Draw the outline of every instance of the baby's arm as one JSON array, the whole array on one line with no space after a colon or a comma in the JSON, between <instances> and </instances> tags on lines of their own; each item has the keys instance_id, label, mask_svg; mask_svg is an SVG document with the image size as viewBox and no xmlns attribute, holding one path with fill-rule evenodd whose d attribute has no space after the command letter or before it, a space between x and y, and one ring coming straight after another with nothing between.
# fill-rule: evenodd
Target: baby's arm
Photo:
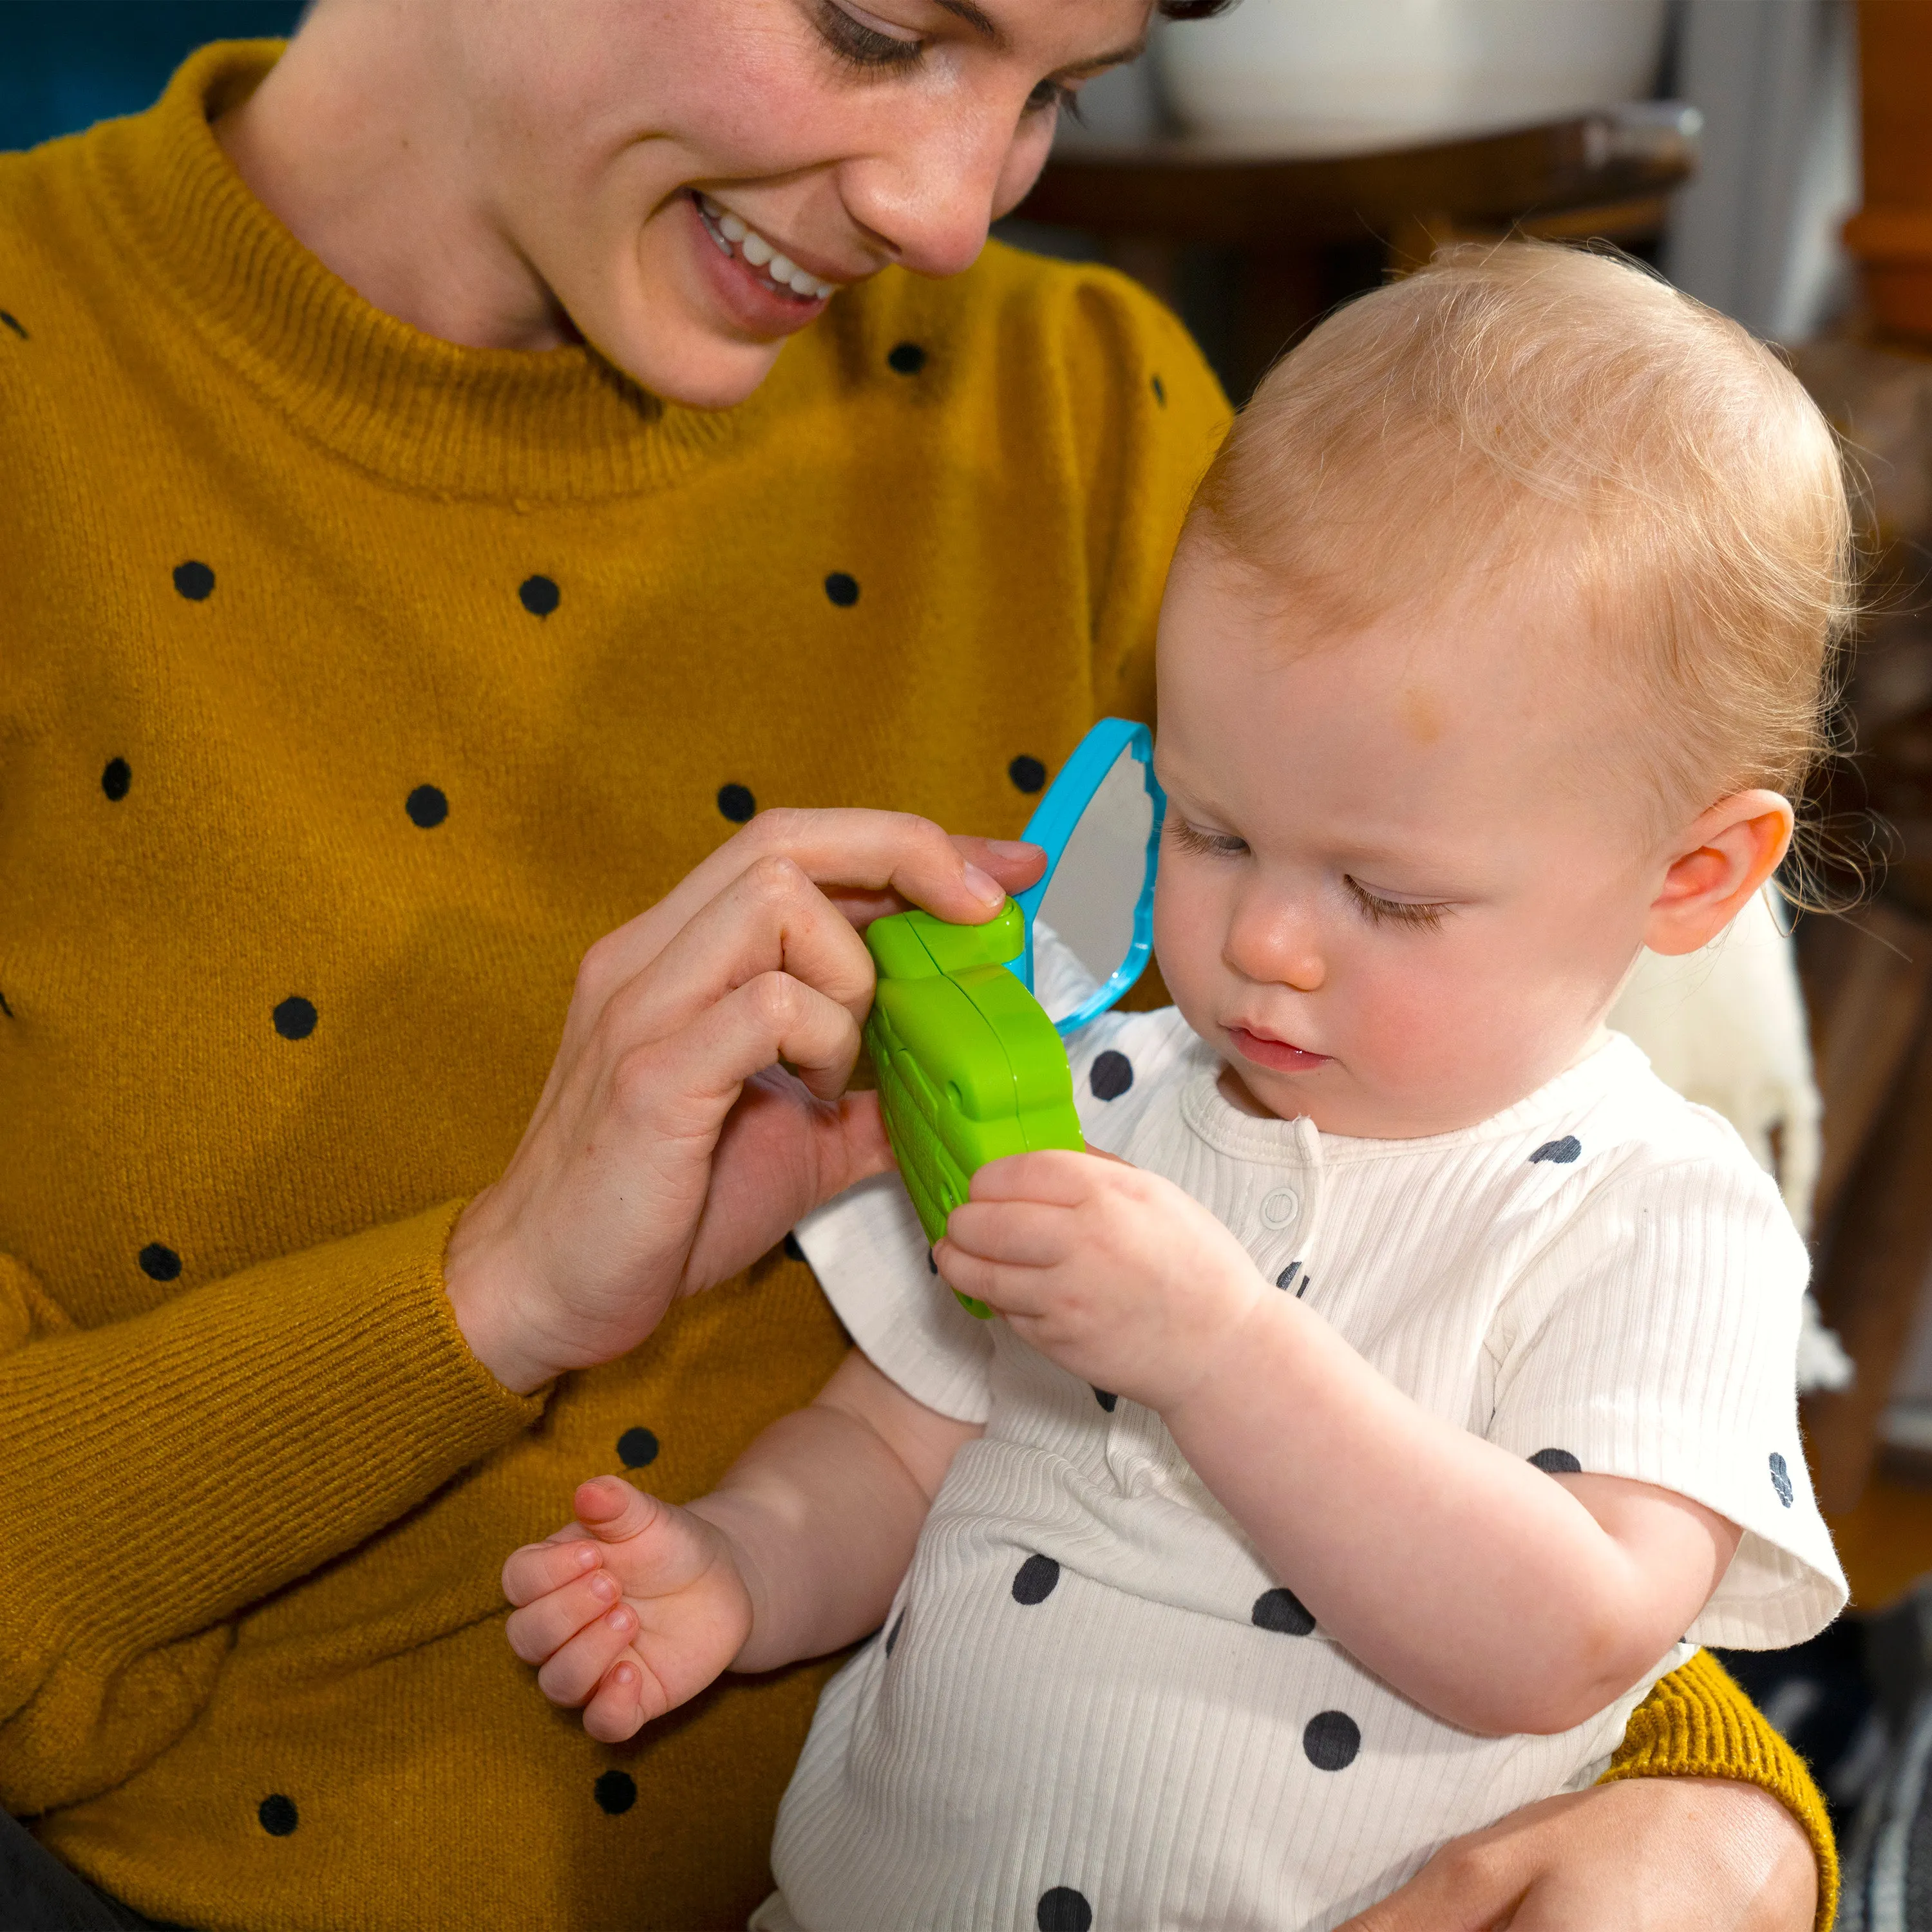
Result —
<instances>
[{"instance_id":1,"label":"baby's arm","mask_svg":"<svg viewBox=\"0 0 1932 1932\"><path fill-rule=\"evenodd\" d=\"M1205 1209L1160 1178L1088 1156L1040 1153L982 1168L936 1256L947 1280L1006 1315L1016 1331L1074 1374L1156 1410L1191 1466L1328 1634L1400 1691L1449 1721L1485 1734L1556 1732L1582 1721L1622 1695L1679 1640L1721 1580L1740 1537L1734 1525L1685 1498L1641 1483L1599 1475L1550 1476L1516 1456L1426 1412L1379 1374L1306 1304L1263 1280L1239 1241Z\"/></svg>"},{"instance_id":2,"label":"baby's arm","mask_svg":"<svg viewBox=\"0 0 1932 1932\"><path fill-rule=\"evenodd\" d=\"M618 1742L689 1698L728 1668L758 1672L835 1650L878 1625L908 1564L920 1527L955 1453L981 1430L940 1415L908 1396L854 1351L809 1407L780 1418L755 1440L712 1492L684 1509L660 1502L614 1476L584 1484L576 1493L577 1523L514 1552L504 1566L503 1588L514 1606L506 1632L518 1656L540 1666L538 1684L554 1703L584 1708L585 1730L604 1742Z\"/></svg>"}]
</instances>

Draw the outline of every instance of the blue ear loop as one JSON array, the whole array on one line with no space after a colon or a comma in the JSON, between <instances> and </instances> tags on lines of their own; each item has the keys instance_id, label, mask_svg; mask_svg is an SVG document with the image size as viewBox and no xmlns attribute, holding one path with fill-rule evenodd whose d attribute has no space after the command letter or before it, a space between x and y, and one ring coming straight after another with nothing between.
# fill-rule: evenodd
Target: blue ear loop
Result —
<instances>
[{"instance_id":1,"label":"blue ear loop","mask_svg":"<svg viewBox=\"0 0 1932 1932\"><path fill-rule=\"evenodd\" d=\"M1126 957L1097 992L1069 1016L1053 1023L1062 1037L1070 1034L1115 1004L1140 977L1151 955L1154 891L1166 800L1152 767L1152 736L1145 724L1112 718L1099 722L1087 734L1049 788L1021 836L1046 849L1047 866L1040 881L1016 896L1024 919L1026 938L1023 952L1008 966L1030 992L1034 987L1034 926L1036 915L1072 832L1124 752L1139 764L1152 808L1143 881L1135 910L1132 940Z\"/></svg>"}]
</instances>

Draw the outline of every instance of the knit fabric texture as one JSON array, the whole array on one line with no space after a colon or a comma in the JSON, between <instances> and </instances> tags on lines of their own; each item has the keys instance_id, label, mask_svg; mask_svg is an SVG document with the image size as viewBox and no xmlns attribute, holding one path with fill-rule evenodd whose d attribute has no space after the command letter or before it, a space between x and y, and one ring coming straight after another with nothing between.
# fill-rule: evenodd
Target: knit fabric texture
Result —
<instances>
[{"instance_id":1,"label":"knit fabric texture","mask_svg":"<svg viewBox=\"0 0 1932 1932\"><path fill-rule=\"evenodd\" d=\"M531 355L452 347L378 314L302 248L242 186L208 125L267 70L273 44L205 49L151 112L0 163L0 430L10 466L0 575L0 1799L68 1863L150 1916L220 1932L739 1924L766 1890L771 1823L826 1666L726 1682L625 1748L599 1746L544 1701L502 1640L498 1569L511 1547L558 1527L578 1480L612 1467L674 1501L706 1490L759 1428L820 1386L846 1343L805 1266L782 1251L673 1312L644 1347L527 1401L506 1393L466 1352L442 1292L442 1249L461 1202L501 1170L539 1093L584 948L649 904L763 805L889 805L1007 836L1096 715L1149 715L1153 629L1167 554L1226 406L1180 325L1123 278L991 248L966 276L933 284L892 272L837 298L746 404L708 415L659 403L581 347ZM1634 1769L1746 1775L1778 1791L1829 1846L1809 1781L1748 1704L1710 1670L1667 1679L1645 1708L1703 1709L1708 1720Z\"/></svg>"}]
</instances>

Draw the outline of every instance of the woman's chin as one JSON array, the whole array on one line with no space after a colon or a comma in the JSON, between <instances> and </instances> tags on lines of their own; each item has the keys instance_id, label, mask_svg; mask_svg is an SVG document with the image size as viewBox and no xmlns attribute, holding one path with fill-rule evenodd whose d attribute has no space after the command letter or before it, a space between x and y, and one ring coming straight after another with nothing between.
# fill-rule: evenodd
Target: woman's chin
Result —
<instances>
[{"instance_id":1,"label":"woman's chin","mask_svg":"<svg viewBox=\"0 0 1932 1932\"><path fill-rule=\"evenodd\" d=\"M648 323L608 332L586 328L584 333L604 357L649 392L670 403L692 409L712 410L730 408L746 401L768 376L784 346L784 340L746 342L686 318L651 318Z\"/></svg>"}]
</instances>

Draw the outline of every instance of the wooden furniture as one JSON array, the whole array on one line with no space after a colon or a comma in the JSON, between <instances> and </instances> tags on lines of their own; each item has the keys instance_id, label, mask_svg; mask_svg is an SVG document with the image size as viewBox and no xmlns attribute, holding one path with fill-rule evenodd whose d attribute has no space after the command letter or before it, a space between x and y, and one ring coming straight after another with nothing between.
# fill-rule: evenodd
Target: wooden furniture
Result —
<instances>
[{"instance_id":1,"label":"wooden furniture","mask_svg":"<svg viewBox=\"0 0 1932 1932\"><path fill-rule=\"evenodd\" d=\"M1419 265L1442 242L1520 232L1556 238L1598 236L1640 244L1660 232L1670 192L1694 171L1701 117L1681 103L1643 103L1527 128L1402 149L1316 158L1243 153L1202 139L1177 137L1130 147L1062 146L1019 212L1024 220L1082 230L1098 237L1108 257L1173 302L1183 252L1207 248L1231 251L1234 266L1232 339L1222 360L1232 389L1243 396L1292 335L1351 289L1336 286L1328 259L1332 251L1370 244L1356 286L1371 286L1388 268Z\"/></svg>"},{"instance_id":2,"label":"wooden furniture","mask_svg":"<svg viewBox=\"0 0 1932 1932\"><path fill-rule=\"evenodd\" d=\"M1921 339L1932 338L1932 7L1924 0L1860 0L1859 20L1864 206L1846 224L1844 240L1863 265L1866 292L1874 320L1882 331Z\"/></svg>"}]
</instances>

